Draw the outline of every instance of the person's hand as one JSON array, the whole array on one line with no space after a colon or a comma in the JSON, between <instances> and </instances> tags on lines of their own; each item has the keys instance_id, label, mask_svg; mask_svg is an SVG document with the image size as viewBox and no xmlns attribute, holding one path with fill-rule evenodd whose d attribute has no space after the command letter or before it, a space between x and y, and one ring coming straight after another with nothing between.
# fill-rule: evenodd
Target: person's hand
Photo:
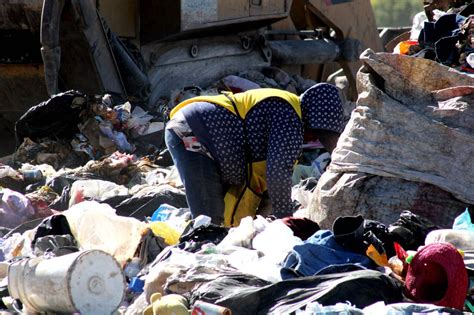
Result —
<instances>
[{"instance_id":1,"label":"person's hand","mask_svg":"<svg viewBox=\"0 0 474 315\"><path fill-rule=\"evenodd\" d=\"M265 219L269 222L271 223L272 222L278 219L275 215L271 214L265 217Z\"/></svg>"}]
</instances>

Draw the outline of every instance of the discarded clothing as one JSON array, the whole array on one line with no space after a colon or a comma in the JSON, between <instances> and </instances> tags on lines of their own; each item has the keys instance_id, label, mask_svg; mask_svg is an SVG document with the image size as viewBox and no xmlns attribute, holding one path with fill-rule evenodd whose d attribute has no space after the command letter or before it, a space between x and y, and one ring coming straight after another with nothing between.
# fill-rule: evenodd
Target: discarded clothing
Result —
<instances>
[{"instance_id":1,"label":"discarded clothing","mask_svg":"<svg viewBox=\"0 0 474 315\"><path fill-rule=\"evenodd\" d=\"M308 239L310 237L321 228L319 226L316 222L306 218L302 218L288 217L282 219L282 222L289 227L290 227L294 234L296 236L302 239L303 241Z\"/></svg>"},{"instance_id":2,"label":"discarded clothing","mask_svg":"<svg viewBox=\"0 0 474 315\"><path fill-rule=\"evenodd\" d=\"M345 248L337 243L332 232L328 230L321 230L317 232L302 245L296 245L285 260L281 272L282 279L288 279L298 277L312 276L322 269L331 265L338 265L351 263L360 265L369 268L374 268L374 265L370 259L364 255L357 254Z\"/></svg>"},{"instance_id":3,"label":"discarded clothing","mask_svg":"<svg viewBox=\"0 0 474 315\"><path fill-rule=\"evenodd\" d=\"M234 314L287 314L295 311L316 300L323 305L331 305L341 302L348 302L357 307L362 308L379 301L387 303L395 303L403 301L402 290L402 283L378 271L364 270L351 272L301 278L283 281L266 286L260 287L262 283L253 284L250 280L251 278L242 276L238 278L229 276L224 276L203 285L191 293L191 303L200 300L230 308Z\"/></svg>"}]
</instances>

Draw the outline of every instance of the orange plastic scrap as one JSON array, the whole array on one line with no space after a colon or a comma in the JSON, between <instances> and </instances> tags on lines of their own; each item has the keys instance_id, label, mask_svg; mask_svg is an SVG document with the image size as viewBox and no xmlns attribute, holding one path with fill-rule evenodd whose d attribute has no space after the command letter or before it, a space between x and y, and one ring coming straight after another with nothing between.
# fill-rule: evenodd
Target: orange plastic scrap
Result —
<instances>
[{"instance_id":1,"label":"orange plastic scrap","mask_svg":"<svg viewBox=\"0 0 474 315\"><path fill-rule=\"evenodd\" d=\"M410 48L413 46L418 45L418 41L416 40L406 40L408 41L403 41L399 43L399 44L395 49L395 50L399 50L394 52L404 55L410 55Z\"/></svg>"},{"instance_id":2,"label":"orange plastic scrap","mask_svg":"<svg viewBox=\"0 0 474 315\"><path fill-rule=\"evenodd\" d=\"M388 262L388 259L386 253L379 253L377 249L371 244L367 249L366 251L366 255L371 259L378 265L381 266L390 266Z\"/></svg>"}]
</instances>

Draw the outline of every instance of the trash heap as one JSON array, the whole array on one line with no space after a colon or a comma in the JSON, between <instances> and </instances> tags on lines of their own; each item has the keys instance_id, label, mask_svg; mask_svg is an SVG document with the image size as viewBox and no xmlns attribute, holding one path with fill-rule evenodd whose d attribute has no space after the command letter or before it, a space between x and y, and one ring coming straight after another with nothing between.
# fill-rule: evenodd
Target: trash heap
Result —
<instances>
[{"instance_id":1,"label":"trash heap","mask_svg":"<svg viewBox=\"0 0 474 315\"><path fill-rule=\"evenodd\" d=\"M260 87L277 87L299 93L313 85L313 81L291 76L279 69L269 68L259 72L248 72L226 77L209 87L189 87L172 93L152 108L116 99L110 95L90 97L74 90L62 93L30 109L15 125L19 147L13 156L4 158L0 170L0 310L2 314L46 312L91 314L318 314L323 313L385 314L397 312L423 312L461 314L464 309L472 312L474 236L473 214L467 206L470 200L468 179L453 180L463 169L449 177L452 169L447 167L434 177L427 168L414 172L421 161L410 159L409 151L414 147L424 149L431 145L408 144L400 160L408 159L406 169L389 159L374 166L369 151L358 151L375 145L381 150L385 148L355 127L370 104L364 102L364 97L372 97L371 93L363 93L332 158L316 140L304 144L304 152L293 176L294 216L278 220L259 216L244 218L238 227L215 226L207 216L191 217L182 183L163 144L163 131L169 109L185 98L195 95L218 93L223 89L237 92ZM334 176L353 175L378 180L382 188L409 183L421 189L427 184L427 199L437 194L442 205L457 205L442 218L426 217L419 207L392 206L387 210L365 212L336 194L333 204L321 196ZM459 83L460 87L432 93L415 80L414 85L423 91L409 90L428 102L434 97L447 106L442 122L434 131L437 138L455 119L456 110L462 109L469 119L467 86L473 84L467 79L461 80L455 75L443 84ZM466 136L442 152L456 165L470 165L457 149L469 141L469 121L464 124L455 131ZM385 55L368 53L363 61L375 71L404 63ZM365 71L366 88L388 102L389 98L375 88ZM382 137L380 121L391 127L388 121L381 120L361 129L379 128L376 134ZM357 169L342 157L365 156L367 160L353 161ZM387 113L408 103L408 98L402 98L402 105L388 106L381 111ZM399 97L404 90L397 86L389 95ZM335 191L357 191L359 184ZM387 165L400 171L390 173L379 165ZM351 211L343 211L335 206L339 201ZM315 210L314 201L324 200L324 205ZM426 109L410 111L412 118ZM390 88L392 81L386 80L385 88ZM342 154L350 148L355 154Z\"/></svg>"},{"instance_id":2,"label":"trash heap","mask_svg":"<svg viewBox=\"0 0 474 315\"><path fill-rule=\"evenodd\" d=\"M260 217L244 219L239 227L230 229L210 223L210 218L203 216L190 220L188 211L163 204L146 221L118 215L116 210L107 204L94 201L83 201L62 212L46 218L35 228L20 233L19 228L1 239L2 259L0 269L2 302L0 308L12 313L20 310L91 314L259 314L276 313L316 314L322 312L348 312L356 314L387 314L391 312L430 312L460 314L465 302L473 298L468 295L468 269L472 276L474 230L468 210L458 218L454 229L444 230L408 211L401 213L399 220L388 226L361 216L339 217L331 230L320 229L318 224L305 218L288 218L272 221Z\"/></svg>"},{"instance_id":3,"label":"trash heap","mask_svg":"<svg viewBox=\"0 0 474 315\"><path fill-rule=\"evenodd\" d=\"M332 156L332 161L328 169L322 176L308 209L308 216L325 228L330 228L337 216L361 214L365 217L387 224L396 221L401 210L409 210L428 219L442 228L450 227L456 216L474 203L473 187L474 167L470 158L474 153L473 112L474 78L434 61L395 54L378 53L368 50L360 56L365 65L358 73L359 100Z\"/></svg>"},{"instance_id":4,"label":"trash heap","mask_svg":"<svg viewBox=\"0 0 474 315\"><path fill-rule=\"evenodd\" d=\"M415 19L411 33L410 40L402 41L395 50L396 52L407 55L434 60L442 64L470 74L474 74L474 3L471 1L457 1L451 0L445 1L434 0L430 1L426 1L425 12L419 13Z\"/></svg>"}]
</instances>

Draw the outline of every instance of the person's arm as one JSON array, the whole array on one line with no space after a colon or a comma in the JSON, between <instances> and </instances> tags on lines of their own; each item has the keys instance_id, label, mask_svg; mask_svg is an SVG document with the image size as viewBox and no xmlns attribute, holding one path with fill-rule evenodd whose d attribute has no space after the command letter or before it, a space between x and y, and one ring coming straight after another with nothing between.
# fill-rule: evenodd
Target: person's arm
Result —
<instances>
[{"instance_id":1,"label":"person's arm","mask_svg":"<svg viewBox=\"0 0 474 315\"><path fill-rule=\"evenodd\" d=\"M267 166L267 185L274 215L279 218L292 215L291 191L292 185L291 179L295 162L298 158L301 151L303 140L301 123L298 117L294 111L290 106L279 106L272 109L269 116Z\"/></svg>"},{"instance_id":2,"label":"person's arm","mask_svg":"<svg viewBox=\"0 0 474 315\"><path fill-rule=\"evenodd\" d=\"M318 139L327 151L331 154L336 147L340 134L334 131L319 129L308 129L310 130L305 130L305 137L311 138Z\"/></svg>"}]
</instances>

